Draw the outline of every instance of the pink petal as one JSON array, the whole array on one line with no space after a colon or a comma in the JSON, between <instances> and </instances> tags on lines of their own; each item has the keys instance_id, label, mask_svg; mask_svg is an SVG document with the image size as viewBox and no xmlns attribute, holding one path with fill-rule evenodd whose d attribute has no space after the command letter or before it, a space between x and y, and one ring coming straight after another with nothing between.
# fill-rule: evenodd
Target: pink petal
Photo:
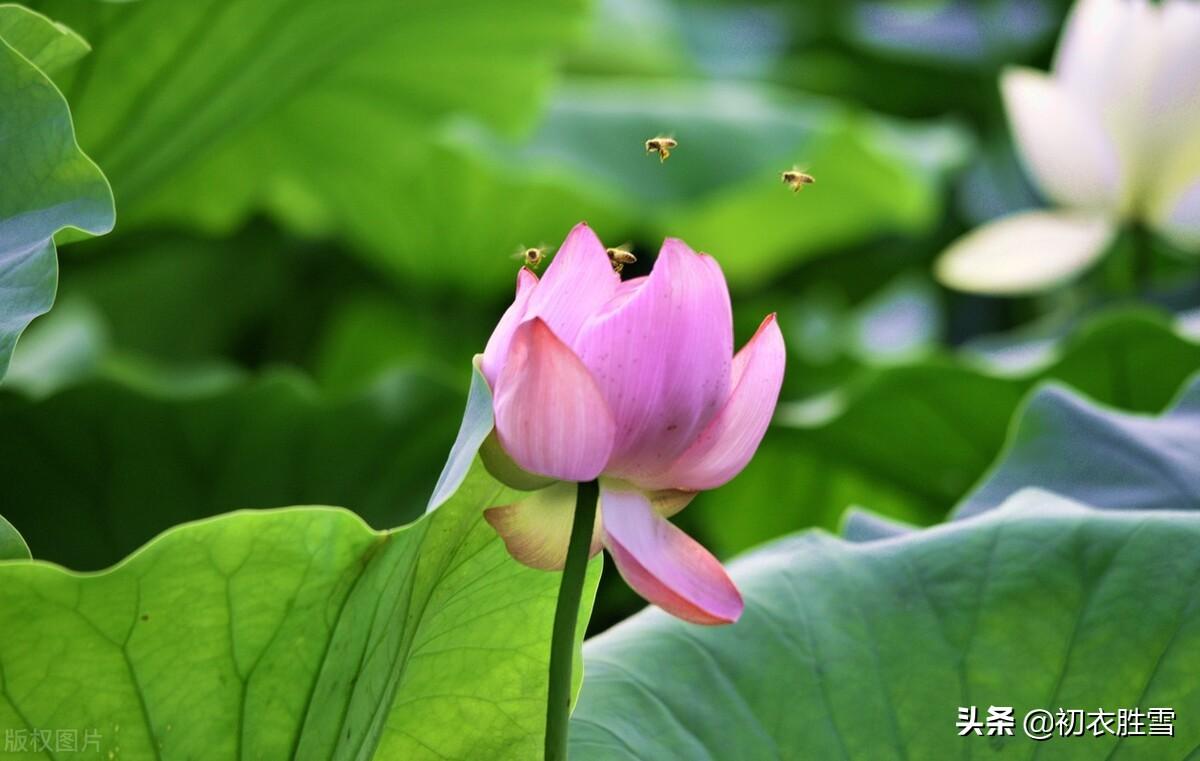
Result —
<instances>
[{"instance_id":1,"label":"pink petal","mask_svg":"<svg viewBox=\"0 0 1200 761\"><path fill-rule=\"evenodd\" d=\"M650 483L658 486L693 491L715 488L729 481L745 467L757 449L773 416L780 391L786 362L786 353L782 335L773 313L765 319L754 336L733 360L733 391L721 411L688 449L662 474L653 478Z\"/></svg>"},{"instance_id":2,"label":"pink petal","mask_svg":"<svg viewBox=\"0 0 1200 761\"><path fill-rule=\"evenodd\" d=\"M568 482L557 482L552 486L529 494L516 503L486 510L483 516L502 538L510 554L524 565L543 570L561 570L565 562L574 515L577 484ZM597 510L589 558L601 551L601 515Z\"/></svg>"},{"instance_id":3,"label":"pink petal","mask_svg":"<svg viewBox=\"0 0 1200 761\"><path fill-rule=\"evenodd\" d=\"M567 481L585 481L593 479L603 470L612 450L615 432L613 417L594 379L581 361L551 330L542 319L536 318L519 325L513 337L508 358L496 384L494 405L497 434L502 446L515 462L527 471Z\"/></svg>"},{"instance_id":4,"label":"pink petal","mask_svg":"<svg viewBox=\"0 0 1200 761\"><path fill-rule=\"evenodd\" d=\"M708 424L729 395L732 354L732 318L728 291L719 265L711 257L697 254L679 240L667 239L649 277L624 284L604 310L585 324L574 346L600 386L617 423L616 445L607 473L636 481L641 474L659 472L682 452Z\"/></svg>"},{"instance_id":5,"label":"pink petal","mask_svg":"<svg viewBox=\"0 0 1200 761\"><path fill-rule=\"evenodd\" d=\"M518 273L515 300L501 317L487 343L483 355L481 369L490 386L494 388L504 362L507 357L513 334L518 326L523 321L528 302L538 282L537 276L525 267L521 267Z\"/></svg>"},{"instance_id":6,"label":"pink petal","mask_svg":"<svg viewBox=\"0 0 1200 761\"><path fill-rule=\"evenodd\" d=\"M582 325L612 297L620 285L620 277L613 270L603 245L587 223L579 223L569 234L555 256L529 302L526 317L541 317L561 340L572 347Z\"/></svg>"},{"instance_id":7,"label":"pink petal","mask_svg":"<svg viewBox=\"0 0 1200 761\"><path fill-rule=\"evenodd\" d=\"M602 482L601 498L604 542L622 576L631 587L646 599L681 619L700 624L717 624L732 623L740 617L744 606L741 596L721 565L713 556L693 539L655 512L645 495L638 491L617 490Z\"/></svg>"}]
</instances>

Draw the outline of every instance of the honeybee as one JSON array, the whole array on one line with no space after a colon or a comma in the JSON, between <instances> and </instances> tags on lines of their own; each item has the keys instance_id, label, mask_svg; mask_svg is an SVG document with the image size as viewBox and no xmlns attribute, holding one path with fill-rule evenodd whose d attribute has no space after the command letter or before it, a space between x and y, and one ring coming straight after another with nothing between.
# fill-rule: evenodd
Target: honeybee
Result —
<instances>
[{"instance_id":1,"label":"honeybee","mask_svg":"<svg viewBox=\"0 0 1200 761\"><path fill-rule=\"evenodd\" d=\"M620 246L605 249L615 272L620 273L625 265L636 263L637 259L635 255L630 251L631 244L627 243Z\"/></svg>"},{"instance_id":2,"label":"honeybee","mask_svg":"<svg viewBox=\"0 0 1200 761\"><path fill-rule=\"evenodd\" d=\"M781 176L782 181L791 187L794 192L799 192L804 185L815 184L815 179L809 174L794 167L790 170L784 171Z\"/></svg>"},{"instance_id":3,"label":"honeybee","mask_svg":"<svg viewBox=\"0 0 1200 761\"><path fill-rule=\"evenodd\" d=\"M645 148L647 153L657 153L660 158L660 163L665 161L670 155L671 150L675 149L678 144L674 138L660 135L645 141Z\"/></svg>"},{"instance_id":4,"label":"honeybee","mask_svg":"<svg viewBox=\"0 0 1200 761\"><path fill-rule=\"evenodd\" d=\"M545 246L532 247L527 248L522 245L513 256L514 259L523 260L523 265L535 271L545 260L547 249Z\"/></svg>"}]
</instances>

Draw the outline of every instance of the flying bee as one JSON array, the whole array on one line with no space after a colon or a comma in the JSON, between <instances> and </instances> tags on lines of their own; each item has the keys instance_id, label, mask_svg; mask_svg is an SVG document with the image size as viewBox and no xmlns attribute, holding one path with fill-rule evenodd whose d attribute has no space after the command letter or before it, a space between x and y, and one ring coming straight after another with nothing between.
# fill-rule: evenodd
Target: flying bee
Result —
<instances>
[{"instance_id":1,"label":"flying bee","mask_svg":"<svg viewBox=\"0 0 1200 761\"><path fill-rule=\"evenodd\" d=\"M620 246L606 249L607 254L614 271L620 273L625 265L636 263L637 259L635 255L630 251L631 244L627 243Z\"/></svg>"},{"instance_id":2,"label":"flying bee","mask_svg":"<svg viewBox=\"0 0 1200 761\"><path fill-rule=\"evenodd\" d=\"M809 174L794 167L791 170L785 171L780 175L783 182L791 187L794 192L798 192L806 185L815 184L815 179Z\"/></svg>"},{"instance_id":3,"label":"flying bee","mask_svg":"<svg viewBox=\"0 0 1200 761\"><path fill-rule=\"evenodd\" d=\"M657 153L660 158L660 163L665 161L670 155L671 150L675 149L678 144L674 138L660 135L645 141L645 148L647 153Z\"/></svg>"},{"instance_id":4,"label":"flying bee","mask_svg":"<svg viewBox=\"0 0 1200 761\"><path fill-rule=\"evenodd\" d=\"M513 256L514 259L522 260L524 266L528 267L532 270L536 270L544 261L546 257L547 248L544 246L526 248L522 246Z\"/></svg>"}]
</instances>

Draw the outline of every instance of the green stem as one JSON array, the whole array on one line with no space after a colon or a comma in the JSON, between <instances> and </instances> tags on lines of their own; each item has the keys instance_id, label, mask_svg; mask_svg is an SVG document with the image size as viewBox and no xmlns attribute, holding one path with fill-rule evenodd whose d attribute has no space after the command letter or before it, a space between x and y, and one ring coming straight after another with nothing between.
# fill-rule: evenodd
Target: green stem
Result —
<instances>
[{"instance_id":1,"label":"green stem","mask_svg":"<svg viewBox=\"0 0 1200 761\"><path fill-rule=\"evenodd\" d=\"M573 523L555 613L550 659L545 744L545 761L566 761L575 638L581 598L585 578L599 492L598 482L594 480L578 484Z\"/></svg>"}]
</instances>

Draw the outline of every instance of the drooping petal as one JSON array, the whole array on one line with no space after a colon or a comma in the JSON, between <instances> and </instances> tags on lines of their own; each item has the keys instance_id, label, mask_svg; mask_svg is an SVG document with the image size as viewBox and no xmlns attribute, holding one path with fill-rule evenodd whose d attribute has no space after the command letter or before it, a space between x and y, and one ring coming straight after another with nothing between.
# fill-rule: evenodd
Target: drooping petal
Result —
<instances>
[{"instance_id":1,"label":"drooping petal","mask_svg":"<svg viewBox=\"0 0 1200 761\"><path fill-rule=\"evenodd\" d=\"M642 492L616 489L602 482L601 497L604 542L625 581L644 598L679 618L699 624L722 624L735 622L743 612L743 600L719 562L697 542L657 513Z\"/></svg>"},{"instance_id":2,"label":"drooping petal","mask_svg":"<svg viewBox=\"0 0 1200 761\"><path fill-rule=\"evenodd\" d=\"M488 509L484 513L485 518L502 538L510 554L524 565L543 570L561 570L565 562L574 516L577 484L558 481L552 486L529 494L519 501L512 504ZM601 514L597 509L589 558L601 551Z\"/></svg>"},{"instance_id":3,"label":"drooping petal","mask_svg":"<svg viewBox=\"0 0 1200 761\"><path fill-rule=\"evenodd\" d=\"M518 273L515 300L501 317L487 343L482 358L481 369L489 384L494 387L508 353L513 334L518 326L523 321L528 302L538 282L536 275L522 266Z\"/></svg>"},{"instance_id":4,"label":"drooping petal","mask_svg":"<svg viewBox=\"0 0 1200 761\"><path fill-rule=\"evenodd\" d=\"M653 477L652 484L662 488L668 487L688 491L697 491L715 488L729 481L745 467L759 446L773 415L781 388L786 360L786 352L782 335L773 313L765 319L754 336L733 360L733 388L728 400L720 412L687 450L663 473Z\"/></svg>"},{"instance_id":5,"label":"drooping petal","mask_svg":"<svg viewBox=\"0 0 1200 761\"><path fill-rule=\"evenodd\" d=\"M1098 113L1081 104L1075 96L1046 75L1028 69L1011 69L1002 77L1002 91L1015 142L1026 169L1043 192L1054 201L1070 207L1115 210L1123 204L1122 165L1117 150Z\"/></svg>"},{"instance_id":6,"label":"drooping petal","mask_svg":"<svg viewBox=\"0 0 1200 761\"><path fill-rule=\"evenodd\" d=\"M1102 256L1115 233L1114 223L1106 217L1076 212L1051 212L1038 210L1018 213L996 220L974 230L956 241L941 255L934 272L943 284L959 290L986 294L1007 295L1030 293L1044 290L1068 281Z\"/></svg>"},{"instance_id":7,"label":"drooping petal","mask_svg":"<svg viewBox=\"0 0 1200 761\"><path fill-rule=\"evenodd\" d=\"M586 323L576 343L577 352L597 380L617 422L617 438L608 474L636 481L640 474L659 472L676 458L709 423L729 394L732 354L732 319L728 290L718 263L709 256L697 254L681 242L670 238L664 244L650 276L630 286L623 286L607 308Z\"/></svg>"},{"instance_id":8,"label":"drooping petal","mask_svg":"<svg viewBox=\"0 0 1200 761\"><path fill-rule=\"evenodd\" d=\"M663 518L669 518L684 509L696 497L696 492L683 491L672 489L658 489L660 490L643 491L655 512Z\"/></svg>"},{"instance_id":9,"label":"drooping petal","mask_svg":"<svg viewBox=\"0 0 1200 761\"><path fill-rule=\"evenodd\" d=\"M602 243L586 223L579 223L570 233L556 254L530 299L525 318L541 317L564 343L572 347L583 323L610 300L620 285L620 277L613 270Z\"/></svg>"},{"instance_id":10,"label":"drooping petal","mask_svg":"<svg viewBox=\"0 0 1200 761\"><path fill-rule=\"evenodd\" d=\"M533 473L567 481L588 481L600 475L612 452L615 430L613 417L595 380L582 362L551 330L543 320L536 318L519 325L512 339L509 355L495 387L495 409L496 431L503 448L520 467Z\"/></svg>"},{"instance_id":11,"label":"drooping petal","mask_svg":"<svg viewBox=\"0 0 1200 761\"><path fill-rule=\"evenodd\" d=\"M653 510L663 518L669 518L684 509L696 497L696 492L667 488L656 488L639 485L606 475L603 482L613 491L636 491L641 493L649 502Z\"/></svg>"}]
</instances>

